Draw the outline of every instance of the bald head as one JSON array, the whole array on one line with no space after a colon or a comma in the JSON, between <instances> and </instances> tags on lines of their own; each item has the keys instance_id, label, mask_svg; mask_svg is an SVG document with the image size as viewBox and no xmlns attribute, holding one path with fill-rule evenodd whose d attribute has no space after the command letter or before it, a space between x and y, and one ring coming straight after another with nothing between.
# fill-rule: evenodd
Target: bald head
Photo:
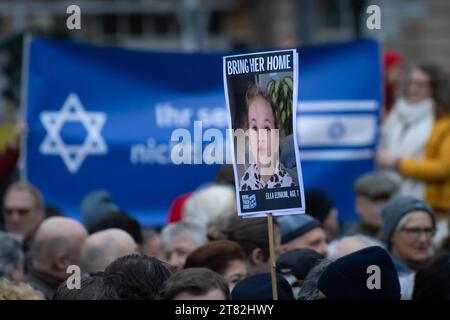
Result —
<instances>
[{"instance_id":1,"label":"bald head","mask_svg":"<svg viewBox=\"0 0 450 320\"><path fill-rule=\"evenodd\" d=\"M94 233L89 236L83 245L81 252L81 265L83 272L93 273L104 270L109 264L118 258L135 253L137 249L137 245L131 236L123 230L113 228Z\"/></svg>"},{"instance_id":2,"label":"bald head","mask_svg":"<svg viewBox=\"0 0 450 320\"><path fill-rule=\"evenodd\" d=\"M355 235L353 236L348 236L332 241L329 246L328 255L330 259L334 260L357 251L371 246L378 246L383 247L383 245L377 240L367 236L361 235Z\"/></svg>"},{"instance_id":3,"label":"bald head","mask_svg":"<svg viewBox=\"0 0 450 320\"><path fill-rule=\"evenodd\" d=\"M67 277L66 270L69 265L78 265L80 255L81 247L87 236L87 232L83 225L73 219L65 217L52 217L43 221L36 233L32 246L32 254L33 266L37 269L48 273L57 277L63 278Z\"/></svg>"}]
</instances>

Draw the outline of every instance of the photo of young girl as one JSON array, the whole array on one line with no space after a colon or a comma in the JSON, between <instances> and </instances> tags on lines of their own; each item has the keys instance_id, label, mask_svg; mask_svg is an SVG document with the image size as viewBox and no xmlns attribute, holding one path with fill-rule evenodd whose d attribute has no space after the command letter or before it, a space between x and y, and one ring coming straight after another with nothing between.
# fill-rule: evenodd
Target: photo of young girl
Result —
<instances>
[{"instance_id":1,"label":"photo of young girl","mask_svg":"<svg viewBox=\"0 0 450 320\"><path fill-rule=\"evenodd\" d=\"M272 130L279 130L277 111L276 107L267 91L255 85L251 85L247 91L246 96L246 122L249 135L249 149L251 158L253 163L248 166L240 181L240 190L243 191L265 189L296 186L294 179L290 176L281 163L279 159L280 152L272 146L273 140L278 147L279 145L279 132L274 135ZM270 161L262 161L267 158Z\"/></svg>"}]
</instances>

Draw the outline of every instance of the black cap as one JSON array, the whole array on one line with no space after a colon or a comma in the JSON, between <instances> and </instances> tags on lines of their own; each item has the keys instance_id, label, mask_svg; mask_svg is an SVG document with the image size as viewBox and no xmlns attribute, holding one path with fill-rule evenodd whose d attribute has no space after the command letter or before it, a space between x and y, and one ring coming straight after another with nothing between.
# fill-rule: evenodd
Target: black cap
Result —
<instances>
[{"instance_id":1,"label":"black cap","mask_svg":"<svg viewBox=\"0 0 450 320\"><path fill-rule=\"evenodd\" d=\"M241 281L237 283L231 293L231 300L273 300L272 291L271 273L263 273L262 274L258 274L248 277ZM278 292L278 296L279 300L294 300L292 289L288 281L280 274L276 272L276 280Z\"/></svg>"},{"instance_id":2,"label":"black cap","mask_svg":"<svg viewBox=\"0 0 450 320\"><path fill-rule=\"evenodd\" d=\"M323 259L326 257L318 253L314 250L305 248L300 248L291 250L283 254L277 259L276 264L276 270L282 274L293 274L296 278L300 280L304 280L311 269Z\"/></svg>"}]
</instances>

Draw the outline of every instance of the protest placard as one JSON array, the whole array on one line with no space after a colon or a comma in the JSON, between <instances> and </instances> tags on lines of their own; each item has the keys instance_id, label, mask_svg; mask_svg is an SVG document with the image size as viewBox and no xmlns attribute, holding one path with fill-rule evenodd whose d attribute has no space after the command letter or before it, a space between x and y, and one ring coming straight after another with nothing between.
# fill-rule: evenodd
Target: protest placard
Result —
<instances>
[{"instance_id":1,"label":"protest placard","mask_svg":"<svg viewBox=\"0 0 450 320\"><path fill-rule=\"evenodd\" d=\"M247 217L265 216L269 213L276 215L299 213L305 213L303 185L296 130L296 124L298 85L298 55L296 50L277 51L228 56L224 57L223 64L225 97L229 113L229 124L232 144L233 162L235 176L238 214Z\"/></svg>"}]
</instances>

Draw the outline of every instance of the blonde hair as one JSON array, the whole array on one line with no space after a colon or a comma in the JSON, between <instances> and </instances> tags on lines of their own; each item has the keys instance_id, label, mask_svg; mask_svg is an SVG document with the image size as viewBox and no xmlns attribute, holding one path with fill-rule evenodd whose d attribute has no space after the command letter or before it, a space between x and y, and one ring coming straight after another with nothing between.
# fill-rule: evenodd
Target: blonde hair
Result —
<instances>
[{"instance_id":1,"label":"blonde hair","mask_svg":"<svg viewBox=\"0 0 450 320\"><path fill-rule=\"evenodd\" d=\"M40 292L33 289L29 284L22 282L18 283L12 282L5 278L0 278L0 300L45 300L44 295Z\"/></svg>"}]
</instances>

